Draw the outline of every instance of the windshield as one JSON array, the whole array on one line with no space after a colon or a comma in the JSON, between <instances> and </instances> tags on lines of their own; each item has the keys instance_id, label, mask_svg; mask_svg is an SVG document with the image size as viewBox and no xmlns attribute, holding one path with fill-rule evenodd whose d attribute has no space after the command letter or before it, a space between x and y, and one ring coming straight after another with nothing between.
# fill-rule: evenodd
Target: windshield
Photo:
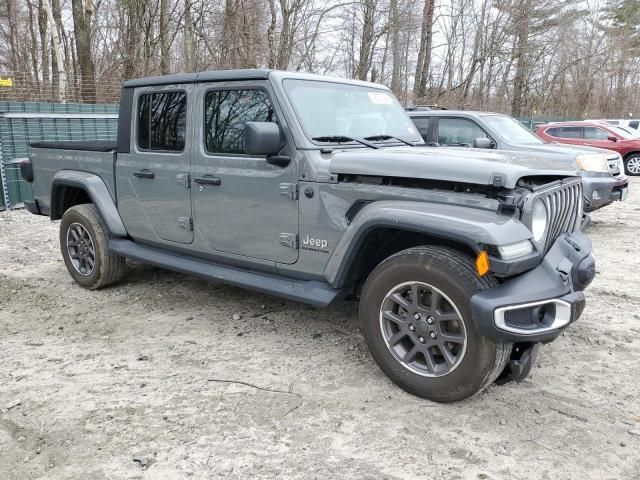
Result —
<instances>
[{"instance_id":1,"label":"windshield","mask_svg":"<svg viewBox=\"0 0 640 480\"><path fill-rule=\"evenodd\" d=\"M512 117L501 115L489 115L483 116L483 120L490 125L509 143L514 145L535 144L544 144L545 142L538 137L518 121Z\"/></svg>"},{"instance_id":2,"label":"windshield","mask_svg":"<svg viewBox=\"0 0 640 480\"><path fill-rule=\"evenodd\" d=\"M285 90L297 117L307 137L319 142L338 143L348 142L352 139L366 139L377 142L384 141L396 142L400 141L422 143L422 139L414 125L392 93L384 90L365 86L319 81L286 79L283 83Z\"/></svg>"},{"instance_id":3,"label":"windshield","mask_svg":"<svg viewBox=\"0 0 640 480\"><path fill-rule=\"evenodd\" d=\"M638 135L632 133L625 128L621 127L613 126L608 126L609 129L620 137L624 139L637 139Z\"/></svg>"}]
</instances>

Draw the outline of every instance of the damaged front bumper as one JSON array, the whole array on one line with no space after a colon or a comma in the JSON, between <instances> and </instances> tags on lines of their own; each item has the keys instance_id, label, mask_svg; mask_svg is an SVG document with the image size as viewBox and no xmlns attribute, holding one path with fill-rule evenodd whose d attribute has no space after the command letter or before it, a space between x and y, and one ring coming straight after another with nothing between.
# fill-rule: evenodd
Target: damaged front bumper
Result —
<instances>
[{"instance_id":1,"label":"damaged front bumper","mask_svg":"<svg viewBox=\"0 0 640 480\"><path fill-rule=\"evenodd\" d=\"M584 202L585 200L584 208L586 212L591 212L600 208L608 205L615 201L624 201L628 194L628 178L624 175L616 177L612 177L607 174L599 174L587 172L582 175Z\"/></svg>"},{"instance_id":2,"label":"damaged front bumper","mask_svg":"<svg viewBox=\"0 0 640 480\"><path fill-rule=\"evenodd\" d=\"M595 262L591 254L592 248L590 239L581 232L560 235L541 263L536 268L506 280L497 287L482 291L472 296L471 301L472 318L478 333L496 340L517 343L546 343L556 339L568 325L578 319L585 307L585 297L583 291L595 277Z\"/></svg>"}]
</instances>

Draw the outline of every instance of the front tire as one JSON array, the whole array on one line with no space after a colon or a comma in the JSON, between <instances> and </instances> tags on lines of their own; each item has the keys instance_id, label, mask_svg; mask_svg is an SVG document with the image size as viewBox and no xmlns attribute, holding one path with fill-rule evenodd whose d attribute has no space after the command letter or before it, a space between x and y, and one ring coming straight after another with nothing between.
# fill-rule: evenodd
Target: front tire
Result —
<instances>
[{"instance_id":1,"label":"front tire","mask_svg":"<svg viewBox=\"0 0 640 480\"><path fill-rule=\"evenodd\" d=\"M391 380L409 393L438 402L454 402L470 397L493 383L506 366L512 350L512 344L493 340L476 333L471 319L470 298L476 292L496 286L497 282L490 276L478 278L472 258L448 247L426 246L404 250L382 261L368 277L361 296L360 315L367 344L374 359Z\"/></svg>"},{"instance_id":2,"label":"front tire","mask_svg":"<svg viewBox=\"0 0 640 480\"><path fill-rule=\"evenodd\" d=\"M103 226L98 212L93 204L81 204L69 208L62 217L59 236L62 256L69 273L80 286L92 290L99 289L115 283L121 279L125 271L126 261L124 257L114 254L110 254L107 247L109 238L106 230Z\"/></svg>"},{"instance_id":3,"label":"front tire","mask_svg":"<svg viewBox=\"0 0 640 480\"><path fill-rule=\"evenodd\" d=\"M640 154L632 154L624 160L624 165L625 171L627 175L636 176L640 175Z\"/></svg>"}]
</instances>

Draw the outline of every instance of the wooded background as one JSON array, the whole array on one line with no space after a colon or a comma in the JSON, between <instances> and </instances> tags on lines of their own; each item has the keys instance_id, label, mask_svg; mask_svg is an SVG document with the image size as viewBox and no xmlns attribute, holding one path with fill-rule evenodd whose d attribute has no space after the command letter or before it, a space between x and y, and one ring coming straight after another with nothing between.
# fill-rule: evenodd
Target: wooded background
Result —
<instances>
[{"instance_id":1,"label":"wooded background","mask_svg":"<svg viewBox=\"0 0 640 480\"><path fill-rule=\"evenodd\" d=\"M218 69L264 67L312 72L386 83L406 104L430 104L498 111L518 116L546 116L588 118L640 116L640 0L352 0L0 0L0 74L13 78L13 87L0 87L0 99L99 102L117 102L121 80L142 76Z\"/></svg>"}]
</instances>

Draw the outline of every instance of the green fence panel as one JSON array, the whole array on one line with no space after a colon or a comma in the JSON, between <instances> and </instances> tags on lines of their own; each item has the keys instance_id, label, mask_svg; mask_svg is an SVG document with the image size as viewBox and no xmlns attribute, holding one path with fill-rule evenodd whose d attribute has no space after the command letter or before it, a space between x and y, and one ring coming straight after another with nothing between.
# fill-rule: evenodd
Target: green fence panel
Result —
<instances>
[{"instance_id":1,"label":"green fence panel","mask_svg":"<svg viewBox=\"0 0 640 480\"><path fill-rule=\"evenodd\" d=\"M117 136L117 122L118 104L105 104L101 105L70 103L63 104L32 102L0 102L0 160L3 164L3 176L0 176L0 208L20 206L24 201L32 198L31 185L21 180L18 165L14 160L28 156L30 143L40 141L78 141L115 140Z\"/></svg>"}]
</instances>

